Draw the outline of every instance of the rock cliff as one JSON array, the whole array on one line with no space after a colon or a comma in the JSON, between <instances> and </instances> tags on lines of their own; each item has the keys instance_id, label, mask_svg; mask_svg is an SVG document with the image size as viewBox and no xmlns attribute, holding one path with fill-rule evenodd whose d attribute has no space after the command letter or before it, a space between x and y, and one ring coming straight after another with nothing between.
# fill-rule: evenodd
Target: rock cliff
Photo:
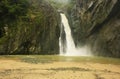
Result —
<instances>
[{"instance_id":1,"label":"rock cliff","mask_svg":"<svg viewBox=\"0 0 120 79\"><path fill-rule=\"evenodd\" d=\"M70 21L72 22L71 27L73 29L73 33L74 39L76 43L76 45L86 44L90 45L94 55L111 56L116 57L120 57L120 0L76 0L76 4L74 8L72 10L70 15Z\"/></svg>"},{"instance_id":2,"label":"rock cliff","mask_svg":"<svg viewBox=\"0 0 120 79\"><path fill-rule=\"evenodd\" d=\"M53 7L49 4L45 2L43 1L45 0L28 0L30 4L28 14L27 12L26 16L18 18L17 21L13 22L8 24L6 23L3 30L4 30L4 34L0 37L0 54L55 54L59 53L59 20L59 15ZM11 27L8 27L9 26Z\"/></svg>"}]
</instances>

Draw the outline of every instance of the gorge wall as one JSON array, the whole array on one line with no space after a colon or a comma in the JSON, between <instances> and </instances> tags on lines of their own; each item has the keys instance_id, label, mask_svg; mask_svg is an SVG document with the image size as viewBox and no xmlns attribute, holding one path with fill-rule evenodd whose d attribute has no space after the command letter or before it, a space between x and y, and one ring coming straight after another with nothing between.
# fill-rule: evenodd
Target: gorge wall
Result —
<instances>
[{"instance_id":1,"label":"gorge wall","mask_svg":"<svg viewBox=\"0 0 120 79\"><path fill-rule=\"evenodd\" d=\"M76 43L76 45L82 45L86 44L90 46L92 50L94 55L106 56L119 57L120 57L120 0L76 0L76 4L73 8L71 12L72 13L68 13L70 17L71 25L72 30L73 28L73 36Z\"/></svg>"},{"instance_id":2,"label":"gorge wall","mask_svg":"<svg viewBox=\"0 0 120 79\"><path fill-rule=\"evenodd\" d=\"M0 54L34 54L58 54L59 52L59 27L60 21L59 16L56 10L49 4L45 2L43 1L45 0L28 0L30 5L28 9L28 11L26 15L22 17L22 16L18 18L15 22L11 22L8 24L4 24L3 28L4 29L0 31L2 34L0 38Z\"/></svg>"},{"instance_id":3,"label":"gorge wall","mask_svg":"<svg viewBox=\"0 0 120 79\"><path fill-rule=\"evenodd\" d=\"M86 44L90 46L92 51L94 55L105 56L120 57L120 6L120 0L68 0L70 1L64 4L62 3L56 3L55 4L53 0L27 0L29 3L28 12L24 15L19 17L18 16L16 20L9 15L10 19L7 23L6 18L2 25L2 19L5 17L1 18L0 16L0 54L51 54L58 54L59 52L59 42L60 30L59 28L61 24L60 20L60 16L58 12L56 11L57 9L66 14L68 19L69 19L69 23L71 26L71 28L73 36L76 46L82 46L86 45ZM13 7L10 11L10 12L15 11ZM4 13L2 14L0 10L0 14L4 15ZM0 1L0 2L4 2L4 0ZM1 3L0 5L0 9L1 7ZM5 0L8 1L10 0Z\"/></svg>"}]
</instances>

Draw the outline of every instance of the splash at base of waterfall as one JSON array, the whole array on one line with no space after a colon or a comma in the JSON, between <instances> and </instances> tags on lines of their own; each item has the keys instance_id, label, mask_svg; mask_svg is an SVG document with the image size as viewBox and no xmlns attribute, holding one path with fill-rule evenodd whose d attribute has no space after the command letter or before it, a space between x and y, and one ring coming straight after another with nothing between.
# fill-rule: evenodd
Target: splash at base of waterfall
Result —
<instances>
[{"instance_id":1,"label":"splash at base of waterfall","mask_svg":"<svg viewBox=\"0 0 120 79\"><path fill-rule=\"evenodd\" d=\"M64 52L60 52L60 55L63 56L92 56L92 55L89 48L86 46L84 47L79 48L68 50L70 51Z\"/></svg>"},{"instance_id":2,"label":"splash at base of waterfall","mask_svg":"<svg viewBox=\"0 0 120 79\"><path fill-rule=\"evenodd\" d=\"M62 21L61 26L61 30L60 28L61 31L59 40L60 54L60 55L65 56L91 56L90 51L87 46L78 48L75 47L74 41L72 37L71 30L69 25L68 20L65 15L66 14L61 13L61 15L60 13Z\"/></svg>"}]
</instances>

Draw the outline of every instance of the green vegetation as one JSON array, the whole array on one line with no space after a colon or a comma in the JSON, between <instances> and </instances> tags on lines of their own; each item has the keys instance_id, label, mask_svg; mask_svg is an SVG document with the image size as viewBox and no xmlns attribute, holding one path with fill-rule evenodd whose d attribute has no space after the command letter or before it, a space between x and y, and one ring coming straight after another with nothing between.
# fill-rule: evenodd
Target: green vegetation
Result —
<instances>
[{"instance_id":1,"label":"green vegetation","mask_svg":"<svg viewBox=\"0 0 120 79\"><path fill-rule=\"evenodd\" d=\"M75 1L73 0L44 0L50 3L55 9L60 10L64 12L68 10L71 10L73 7L75 3Z\"/></svg>"},{"instance_id":2,"label":"green vegetation","mask_svg":"<svg viewBox=\"0 0 120 79\"><path fill-rule=\"evenodd\" d=\"M21 16L25 16L28 11L29 4L27 0L0 0L0 17L1 15L0 20L1 20L0 23L1 21L5 24L7 24L7 22L15 21L17 19Z\"/></svg>"},{"instance_id":3,"label":"green vegetation","mask_svg":"<svg viewBox=\"0 0 120 79\"><path fill-rule=\"evenodd\" d=\"M46 2L49 2L54 8L58 10L59 9L65 8L64 7L66 4L67 6L67 3L63 3L56 0L46 0Z\"/></svg>"},{"instance_id":4,"label":"green vegetation","mask_svg":"<svg viewBox=\"0 0 120 79\"><path fill-rule=\"evenodd\" d=\"M5 31L4 28L5 27L12 27L16 25L14 24L16 20L17 21L19 18L24 17L25 17L28 11L29 5L28 1L26 0L0 0L0 37L4 36Z\"/></svg>"},{"instance_id":5,"label":"green vegetation","mask_svg":"<svg viewBox=\"0 0 120 79\"><path fill-rule=\"evenodd\" d=\"M59 42L59 24L60 20L56 10L48 3L47 3L43 0L4 0L0 1L0 16L3 16L1 17L0 18L0 54L21 54L27 54L25 55L32 54L54 54L58 53L59 45L58 40ZM54 42L54 46L53 44Z\"/></svg>"}]
</instances>

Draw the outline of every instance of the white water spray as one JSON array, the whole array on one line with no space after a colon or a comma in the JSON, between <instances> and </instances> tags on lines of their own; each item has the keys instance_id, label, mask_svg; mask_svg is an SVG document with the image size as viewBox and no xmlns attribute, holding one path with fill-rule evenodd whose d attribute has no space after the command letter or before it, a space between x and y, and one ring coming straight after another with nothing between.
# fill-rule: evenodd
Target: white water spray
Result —
<instances>
[{"instance_id":1,"label":"white water spray","mask_svg":"<svg viewBox=\"0 0 120 79\"><path fill-rule=\"evenodd\" d=\"M86 47L80 48L76 48L74 42L73 38L72 37L71 30L69 25L68 20L65 15L66 14L61 13L61 15L60 13L62 21L61 25L62 23L61 28L61 32L59 40L60 51L60 55L69 56L90 56L90 52L86 49L89 49ZM62 37L63 34L61 33L65 32L66 46L65 43L61 42L64 40ZM63 26L64 28L65 29L62 28ZM64 51L65 48L66 51Z\"/></svg>"}]
</instances>

